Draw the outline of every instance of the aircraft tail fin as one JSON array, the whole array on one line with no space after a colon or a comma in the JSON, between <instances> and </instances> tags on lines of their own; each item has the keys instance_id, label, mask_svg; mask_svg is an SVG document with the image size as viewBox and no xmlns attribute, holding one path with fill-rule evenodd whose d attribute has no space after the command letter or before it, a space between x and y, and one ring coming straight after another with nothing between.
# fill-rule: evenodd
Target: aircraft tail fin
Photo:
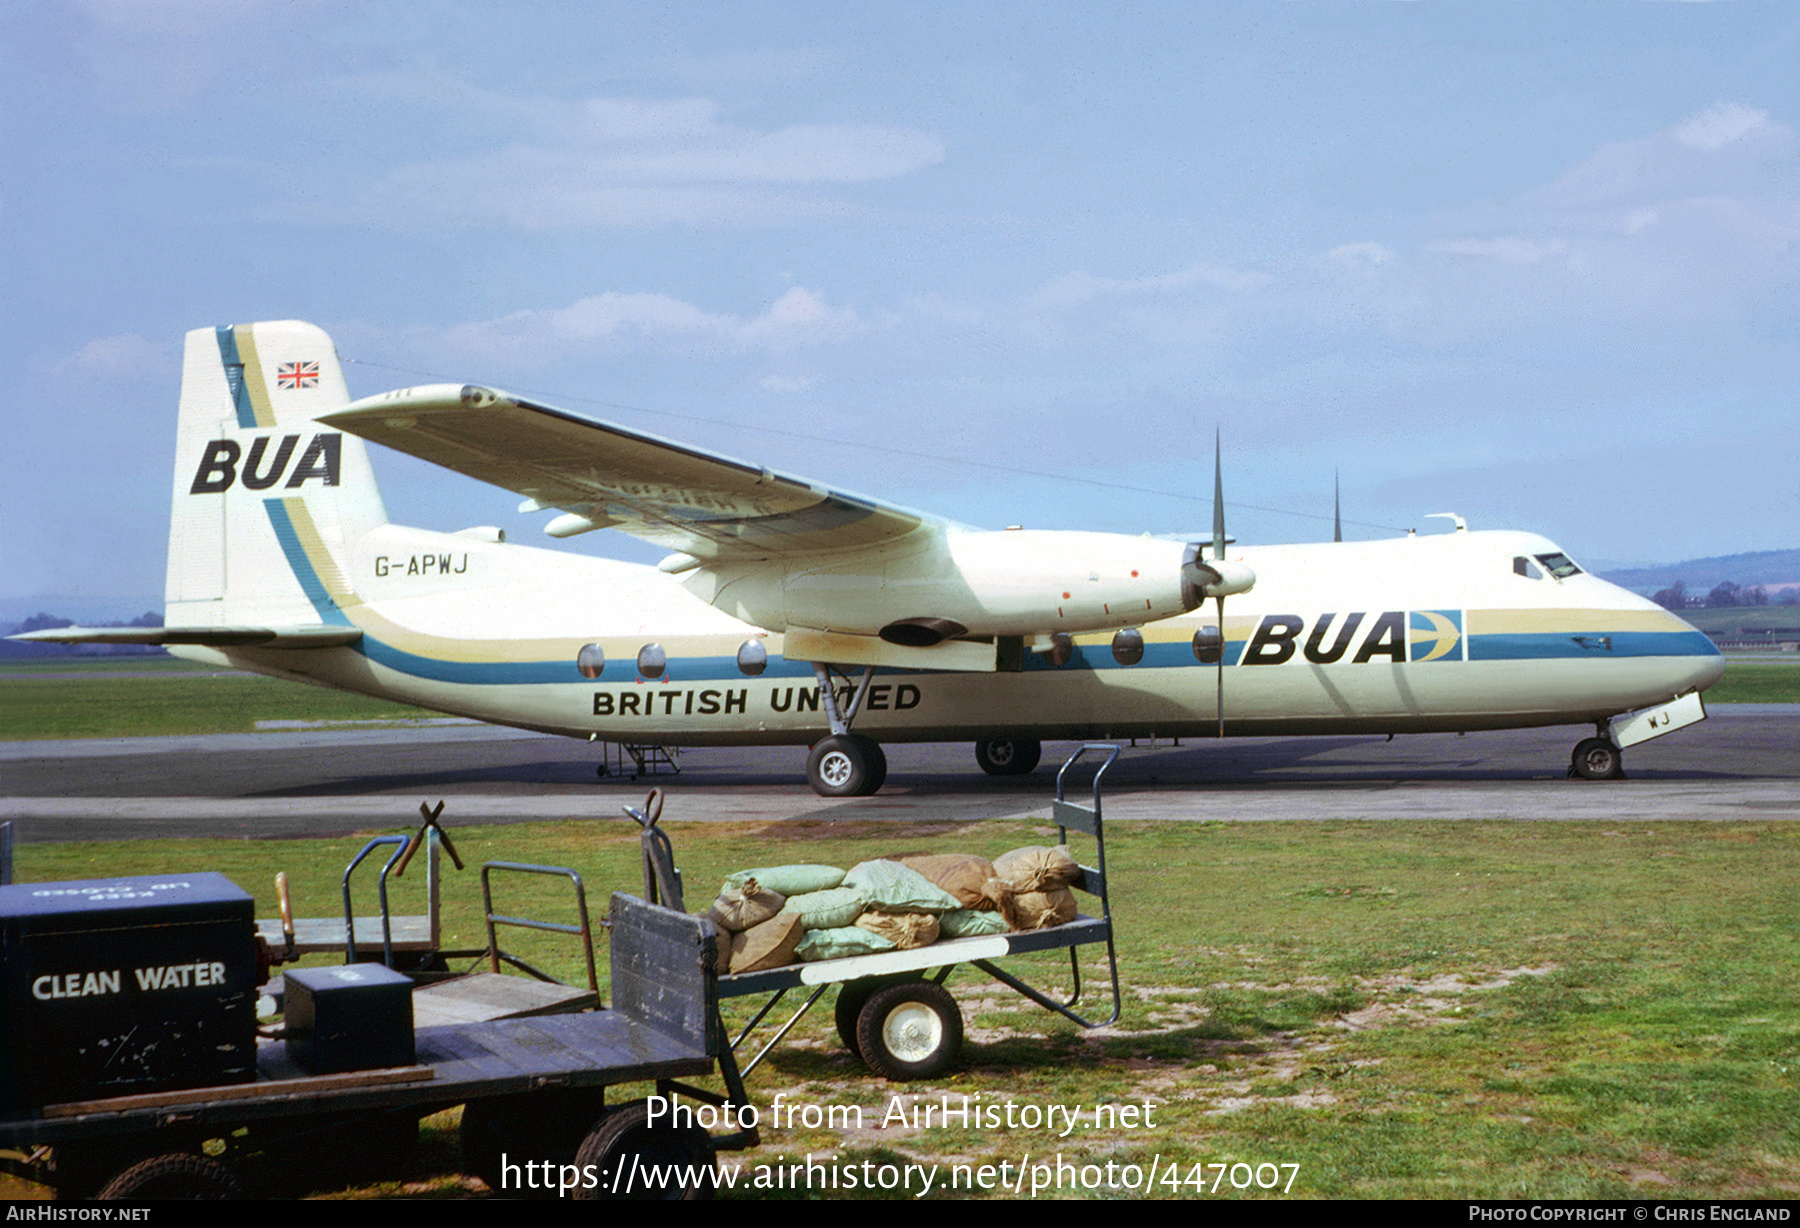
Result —
<instances>
[{"instance_id":1,"label":"aircraft tail fin","mask_svg":"<svg viewBox=\"0 0 1800 1228\"><path fill-rule=\"evenodd\" d=\"M363 441L315 422L315 418L350 402L335 346L323 331L308 323L285 321L196 329L186 336L174 480L165 619L172 628L347 626L342 610L356 601L347 575L351 549L361 536L387 522Z\"/></svg>"}]
</instances>

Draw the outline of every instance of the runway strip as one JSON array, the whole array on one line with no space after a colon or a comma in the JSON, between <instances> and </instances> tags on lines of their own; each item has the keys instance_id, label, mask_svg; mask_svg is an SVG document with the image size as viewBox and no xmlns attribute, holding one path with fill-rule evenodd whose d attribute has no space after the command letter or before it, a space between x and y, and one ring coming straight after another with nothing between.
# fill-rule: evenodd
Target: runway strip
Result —
<instances>
[{"instance_id":1,"label":"runway strip","mask_svg":"<svg viewBox=\"0 0 1800 1228\"><path fill-rule=\"evenodd\" d=\"M0 743L1 820L12 820L18 844L157 838L290 838L401 830L416 824L419 803L445 800L448 825L575 821L626 823L620 805L640 802L652 784L669 794L665 822L958 823L1047 816L1055 785L1053 765L1072 745L1046 746L1046 766L1027 778L990 779L975 770L968 744L894 745L888 787L871 799L820 799L802 781L803 748L713 748L683 755L684 771L635 781L595 780L596 749L580 742L482 726L389 730L335 729L218 736ZM1104 806L1107 819L1188 822L1423 820L1800 821L1800 706L1737 705L1715 709L1715 720L1627 752L1628 781L1594 782L1563 780L1571 730L1528 730L1455 737L1256 738L1128 749L1107 779ZM1071 796L1084 795L1087 778L1078 771Z\"/></svg>"},{"instance_id":2,"label":"runway strip","mask_svg":"<svg viewBox=\"0 0 1800 1228\"><path fill-rule=\"evenodd\" d=\"M1104 797L1104 814L1109 821L1225 821L1508 820L1525 821L1800 820L1800 791L1792 782L1620 783L1601 788L1559 781L1455 784L1407 783L1386 786L1120 790ZM287 837L402 828L416 821L415 806L393 795L325 798L0 798L0 817L15 820L20 842L189 836ZM831 821L967 822L977 819L1048 818L1049 805L980 814L941 796L910 797L898 794L834 803L782 789L737 792L684 791L667 815L672 821L770 823L802 818ZM581 820L622 822L621 795L569 797L460 794L451 799L444 818L455 825Z\"/></svg>"}]
</instances>

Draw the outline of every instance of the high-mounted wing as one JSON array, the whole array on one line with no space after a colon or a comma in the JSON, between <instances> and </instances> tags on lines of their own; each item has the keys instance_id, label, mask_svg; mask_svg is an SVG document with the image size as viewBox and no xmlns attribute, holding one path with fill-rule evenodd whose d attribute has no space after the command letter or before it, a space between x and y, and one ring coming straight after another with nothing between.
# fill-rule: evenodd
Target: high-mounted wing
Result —
<instances>
[{"instance_id":1,"label":"high-mounted wing","mask_svg":"<svg viewBox=\"0 0 1800 1228\"><path fill-rule=\"evenodd\" d=\"M545 529L558 536L611 526L679 553L662 563L693 595L753 625L787 634L788 656L841 663L992 670L1018 658L1002 641L1050 645L1055 635L1138 625L1193 609L1202 597L1248 589L1254 575L1241 564L1200 561L1200 545L1118 535L1054 531L978 531L827 488L733 459L471 385L432 385L368 397L320 417L321 422L526 496L525 510L564 509Z\"/></svg>"},{"instance_id":2,"label":"high-mounted wing","mask_svg":"<svg viewBox=\"0 0 1800 1228\"><path fill-rule=\"evenodd\" d=\"M526 511L560 507L567 513L547 526L554 536L610 526L707 563L816 556L824 552L882 545L943 524L919 514L774 473L762 467L472 385L443 384L403 389L360 400L322 417L319 421L527 497Z\"/></svg>"}]
</instances>

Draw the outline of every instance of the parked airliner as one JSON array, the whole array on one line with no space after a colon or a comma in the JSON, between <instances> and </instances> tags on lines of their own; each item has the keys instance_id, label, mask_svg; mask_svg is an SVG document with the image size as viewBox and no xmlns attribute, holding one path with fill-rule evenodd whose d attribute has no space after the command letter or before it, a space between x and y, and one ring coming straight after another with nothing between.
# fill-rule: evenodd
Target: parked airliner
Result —
<instances>
[{"instance_id":1,"label":"parked airliner","mask_svg":"<svg viewBox=\"0 0 1800 1228\"><path fill-rule=\"evenodd\" d=\"M198 329L185 339L164 628L67 628L18 637L69 642L155 642L193 659L380 696L500 724L631 745L810 745L810 783L827 797L874 793L887 773L882 742L969 740L990 774L1031 771L1043 740L1461 731L1555 725L1592 726L1572 753L1571 776L1618 776L1622 748L1704 718L1699 693L1722 676L1723 661L1708 639L1674 615L1583 570L1552 542L1531 533L1463 530L1369 542L1258 546L1229 545L1217 497L1213 540L1186 543L1114 534L974 529L476 385L426 385L351 401L332 341L317 327L293 321ZM519 493L524 514L552 511L551 537L615 526L670 550L656 567L522 546L496 526L438 533L389 524L363 442L368 439Z\"/></svg>"}]
</instances>

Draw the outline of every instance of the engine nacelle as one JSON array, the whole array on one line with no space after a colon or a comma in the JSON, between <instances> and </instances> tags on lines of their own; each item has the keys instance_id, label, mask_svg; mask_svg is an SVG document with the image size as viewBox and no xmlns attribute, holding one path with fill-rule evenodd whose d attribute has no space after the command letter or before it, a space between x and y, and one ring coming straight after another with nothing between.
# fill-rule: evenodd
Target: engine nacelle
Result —
<instances>
[{"instance_id":1,"label":"engine nacelle","mask_svg":"<svg viewBox=\"0 0 1800 1228\"><path fill-rule=\"evenodd\" d=\"M685 574L682 581L696 595L734 616L775 631L794 626L881 637L888 643L927 648L946 639L1073 633L1137 626L1184 613L1217 590L1240 593L1254 582L1254 574L1242 563L1202 564L1203 572L1193 570L1197 546L1146 537L1084 532L947 530L893 545L790 567L775 560L726 566L703 565Z\"/></svg>"},{"instance_id":2,"label":"engine nacelle","mask_svg":"<svg viewBox=\"0 0 1800 1228\"><path fill-rule=\"evenodd\" d=\"M1192 590L1193 604L1197 605L1201 599L1236 595L1250 590L1255 584L1255 573L1249 566L1239 561L1204 558L1202 543L1191 543L1186 548L1182 568L1184 579Z\"/></svg>"}]
</instances>

